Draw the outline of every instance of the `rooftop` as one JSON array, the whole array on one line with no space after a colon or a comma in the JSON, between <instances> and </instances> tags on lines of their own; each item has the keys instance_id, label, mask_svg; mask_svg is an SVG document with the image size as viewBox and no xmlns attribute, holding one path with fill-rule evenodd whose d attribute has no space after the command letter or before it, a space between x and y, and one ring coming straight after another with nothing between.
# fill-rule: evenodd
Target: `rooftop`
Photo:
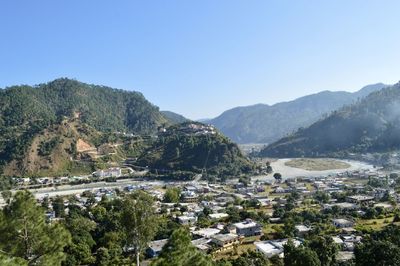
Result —
<instances>
[{"instance_id":1,"label":"rooftop","mask_svg":"<svg viewBox=\"0 0 400 266\"><path fill-rule=\"evenodd\" d=\"M235 234L216 234L218 235L214 235L212 238L219 241L224 242L231 241L236 239L240 237L239 236Z\"/></svg>"}]
</instances>

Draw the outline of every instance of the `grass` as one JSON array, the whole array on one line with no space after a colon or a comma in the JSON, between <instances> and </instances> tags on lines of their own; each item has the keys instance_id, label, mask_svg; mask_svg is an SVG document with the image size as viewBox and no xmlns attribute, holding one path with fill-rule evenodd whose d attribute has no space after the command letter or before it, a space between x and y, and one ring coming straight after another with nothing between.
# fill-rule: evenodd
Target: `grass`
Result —
<instances>
[{"instance_id":1,"label":"grass","mask_svg":"<svg viewBox=\"0 0 400 266\"><path fill-rule=\"evenodd\" d=\"M300 159L294 159L289 161L285 163L286 166L303 169L303 170L314 171L334 170L335 169L346 169L350 167L348 163L332 159L319 159L302 158Z\"/></svg>"},{"instance_id":2,"label":"grass","mask_svg":"<svg viewBox=\"0 0 400 266\"><path fill-rule=\"evenodd\" d=\"M369 230L373 230L373 231L377 230L381 230L384 227L392 223L393 219L393 217L385 217L387 218L375 219L359 219L356 223L356 224L355 228L358 230L364 229ZM396 225L400 225L400 222L397 222Z\"/></svg>"},{"instance_id":3,"label":"grass","mask_svg":"<svg viewBox=\"0 0 400 266\"><path fill-rule=\"evenodd\" d=\"M263 231L264 234L267 235L273 234L277 232L276 228L277 229L280 229L284 227L284 224L281 224L278 223L274 224L268 224L264 226Z\"/></svg>"}]
</instances>

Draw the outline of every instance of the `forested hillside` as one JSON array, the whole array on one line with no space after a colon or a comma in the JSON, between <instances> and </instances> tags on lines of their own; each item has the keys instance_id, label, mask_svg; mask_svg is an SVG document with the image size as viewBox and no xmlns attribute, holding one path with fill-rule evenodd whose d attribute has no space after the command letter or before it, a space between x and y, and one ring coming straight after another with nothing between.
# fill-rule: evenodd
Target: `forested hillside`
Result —
<instances>
[{"instance_id":1,"label":"forested hillside","mask_svg":"<svg viewBox=\"0 0 400 266\"><path fill-rule=\"evenodd\" d=\"M51 82L35 86L16 86L0 90L0 174L8 176L52 176L88 173L123 161L127 158L138 158L141 165L155 168L198 172L205 168L214 174L225 173L231 175L248 170L252 167L250 163L241 153L238 147L214 129L199 123L186 123L182 125L177 123L188 121L183 117L171 112L160 112L157 107L148 102L141 93L118 90L102 86L91 85L68 79L58 79ZM165 127L172 124L176 125L165 129ZM141 136L146 136L144 142Z\"/></svg>"},{"instance_id":2,"label":"forested hillside","mask_svg":"<svg viewBox=\"0 0 400 266\"><path fill-rule=\"evenodd\" d=\"M382 152L400 149L400 83L373 93L354 104L343 108L335 112L325 119L319 121L307 128L298 131L294 134L288 137L282 139L270 145L259 153L263 156L282 157L317 156L344 155L348 153L377 152Z\"/></svg>"},{"instance_id":3,"label":"forested hillside","mask_svg":"<svg viewBox=\"0 0 400 266\"><path fill-rule=\"evenodd\" d=\"M146 133L153 132L162 124L167 122L167 119L160 113L158 108L147 101L140 92L119 90L103 86L91 85L74 80L68 79L58 79L51 82L34 86L13 86L0 91L0 108L1 126L17 126L34 121L40 120L45 123L52 122L63 117L79 116L83 122L94 127L98 130L104 131L114 130L129 131L137 133Z\"/></svg>"},{"instance_id":4,"label":"forested hillside","mask_svg":"<svg viewBox=\"0 0 400 266\"><path fill-rule=\"evenodd\" d=\"M102 86L91 85L68 79L58 79L51 82L34 86L15 86L0 90L0 173L4 171L9 174L19 174L28 173L40 168L45 165L35 160L28 159L30 155L36 153L38 138L49 147L56 147L59 142L63 142L67 137L62 135L69 130L60 126L63 120L77 118L82 125L92 129L89 131L110 132L122 131L140 134L156 133L158 128L170 123L161 113L158 108L147 101L140 92L118 90ZM65 153L65 149L59 151L61 155ZM52 162L49 166L56 166ZM52 137L43 138L47 135Z\"/></svg>"},{"instance_id":5,"label":"forested hillside","mask_svg":"<svg viewBox=\"0 0 400 266\"><path fill-rule=\"evenodd\" d=\"M252 165L248 159L244 157L237 145L232 142L212 127L197 123L186 122L188 123L176 125L168 128L164 133L159 135L158 140L137 160L141 165L164 170L178 170L200 172L206 169L210 174L217 175L227 175L231 176L245 172L249 172L252 168Z\"/></svg>"},{"instance_id":6,"label":"forested hillside","mask_svg":"<svg viewBox=\"0 0 400 266\"><path fill-rule=\"evenodd\" d=\"M379 84L369 85L354 93L339 91L337 92L325 91L315 94L302 97L292 101L279 103L271 106L264 104L242 107L238 107L227 111L208 122L216 126L223 133L229 137L234 141L240 143L271 143L291 133L299 128L309 126L329 113L347 104L350 104L360 98L364 97L370 93L384 87L384 84L378 83Z\"/></svg>"},{"instance_id":7,"label":"forested hillside","mask_svg":"<svg viewBox=\"0 0 400 266\"><path fill-rule=\"evenodd\" d=\"M183 123L189 121L189 119L179 114L169 111L161 111L161 112L170 122L174 124Z\"/></svg>"}]
</instances>

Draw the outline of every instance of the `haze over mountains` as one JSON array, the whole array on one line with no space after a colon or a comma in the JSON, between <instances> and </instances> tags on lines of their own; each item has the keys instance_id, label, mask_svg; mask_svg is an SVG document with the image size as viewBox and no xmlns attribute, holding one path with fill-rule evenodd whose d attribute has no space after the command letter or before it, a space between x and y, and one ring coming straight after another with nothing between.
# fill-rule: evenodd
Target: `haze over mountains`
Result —
<instances>
[{"instance_id":1,"label":"haze over mountains","mask_svg":"<svg viewBox=\"0 0 400 266\"><path fill-rule=\"evenodd\" d=\"M301 130L270 145L260 152L260 156L283 157L302 157L334 156L345 157L350 153L381 152L386 152L400 149L400 82L394 85L372 93L361 100L351 105L344 107L325 118L315 123L309 127Z\"/></svg>"},{"instance_id":2,"label":"haze over mountains","mask_svg":"<svg viewBox=\"0 0 400 266\"><path fill-rule=\"evenodd\" d=\"M241 107L237 107L226 111L216 118L204 121L215 126L235 142L240 143L271 143L291 133L299 128L309 126L331 112L354 102L358 99L366 96L372 92L382 89L385 85L381 83L366 86L354 93L342 91L324 91L314 94L305 96L292 101L279 103L272 105L263 104Z\"/></svg>"}]
</instances>

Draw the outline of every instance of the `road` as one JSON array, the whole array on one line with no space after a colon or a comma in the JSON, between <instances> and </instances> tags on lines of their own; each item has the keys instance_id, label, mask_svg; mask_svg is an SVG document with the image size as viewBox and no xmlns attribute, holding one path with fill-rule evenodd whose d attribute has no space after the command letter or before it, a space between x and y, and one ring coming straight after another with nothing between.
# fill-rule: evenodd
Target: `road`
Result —
<instances>
[{"instance_id":1,"label":"road","mask_svg":"<svg viewBox=\"0 0 400 266\"><path fill-rule=\"evenodd\" d=\"M64 185L56 187L51 187L36 189L32 189L28 190L36 197L34 198L40 199L48 196L50 197L71 195L75 194L79 194L87 190L95 190L103 188L117 188L122 189L129 185L137 185L135 186L144 185L161 186L167 183L163 181L148 181L129 179L122 179L115 182L100 182L84 184L76 185Z\"/></svg>"}]
</instances>

